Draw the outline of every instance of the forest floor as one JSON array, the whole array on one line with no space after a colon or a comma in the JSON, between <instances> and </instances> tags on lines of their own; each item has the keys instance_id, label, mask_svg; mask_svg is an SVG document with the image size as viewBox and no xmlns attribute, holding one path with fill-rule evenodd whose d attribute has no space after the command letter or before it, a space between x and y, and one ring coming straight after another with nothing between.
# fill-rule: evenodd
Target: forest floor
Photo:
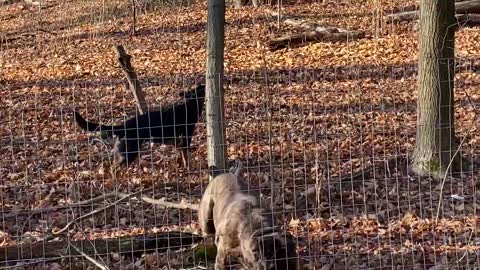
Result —
<instances>
[{"instance_id":1,"label":"forest floor","mask_svg":"<svg viewBox=\"0 0 480 270\"><path fill-rule=\"evenodd\" d=\"M299 239L299 255L313 269L480 269L479 170L480 124L477 118L480 95L480 32L478 27L462 27L456 33L455 119L457 136L462 142L462 154L471 167L458 177L447 177L442 181L414 176L408 169L415 142L417 34L413 23L387 24L383 15L415 7L416 1L395 0L363 1L327 1L323 3L301 2L282 6L282 13L307 17L321 24L365 31L366 38L344 42L318 42L270 52L265 44L273 37L297 30L277 21L267 10L277 10L277 6L227 8L225 62L225 113L229 160L242 159L247 167L245 177L253 188L261 188L263 205L274 213L276 221ZM150 106L158 106L177 100L179 92L190 88L205 75L206 3L184 6L150 6L137 12L136 36L131 35L132 21L130 1L64 1L50 0L37 7L21 2L0 6L0 154L0 188L2 220L0 247L45 240L76 217L112 203L116 199L106 198L82 207L72 207L73 203L114 191L132 193L154 186L154 197L175 201L186 200L197 203L207 182L206 141L204 117L198 126L187 169L177 164L178 152L169 147L147 146L140 160L118 175L111 175L107 150L73 124L72 109L76 108L88 119L110 124L135 111L135 103L117 63L113 44L123 44L132 58ZM200 232L194 211L165 209L131 199L77 222L68 231L68 239L100 239L168 231ZM203 264L187 247L180 251L149 253L140 257L115 253L97 254L112 269L167 269L192 268ZM65 256L56 258L2 262L2 267L17 265L18 269L94 269L83 256ZM302 192L318 184L318 201L303 198Z\"/></svg>"}]
</instances>

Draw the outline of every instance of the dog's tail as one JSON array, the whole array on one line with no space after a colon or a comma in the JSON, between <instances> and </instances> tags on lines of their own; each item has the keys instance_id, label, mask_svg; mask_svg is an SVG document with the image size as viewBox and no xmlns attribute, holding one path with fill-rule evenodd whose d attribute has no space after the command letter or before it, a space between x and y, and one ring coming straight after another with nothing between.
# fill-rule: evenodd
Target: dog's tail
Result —
<instances>
[{"instance_id":1,"label":"dog's tail","mask_svg":"<svg viewBox=\"0 0 480 270\"><path fill-rule=\"evenodd\" d=\"M74 111L74 118L79 127L80 127L85 130L91 132L104 132L110 136L113 136L115 130L115 126L110 126L102 125L95 123L89 122L76 111Z\"/></svg>"}]
</instances>

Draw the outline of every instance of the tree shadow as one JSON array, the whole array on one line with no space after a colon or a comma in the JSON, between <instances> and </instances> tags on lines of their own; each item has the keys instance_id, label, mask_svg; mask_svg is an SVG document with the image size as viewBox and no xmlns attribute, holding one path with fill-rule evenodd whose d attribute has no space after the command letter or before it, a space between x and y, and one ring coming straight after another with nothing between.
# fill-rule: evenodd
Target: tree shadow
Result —
<instances>
[{"instance_id":1,"label":"tree shadow","mask_svg":"<svg viewBox=\"0 0 480 270\"><path fill-rule=\"evenodd\" d=\"M276 83L287 84L321 81L334 82L342 82L352 80L372 79L370 80L390 79L394 80L413 77L417 72L417 68L416 63L406 63L408 64L390 65L363 65L341 66L328 66L317 68L285 68L266 70L261 68L231 72L227 72L225 76L225 81L229 84L243 83L246 79L250 79L249 81L261 84L276 82ZM85 78L68 77L63 79L55 79L24 81L20 80L9 80L1 81L0 90L9 90L11 91L36 86L42 88L51 89L68 86L74 86L82 88L93 88L105 86L116 86L125 82L123 78L106 77L100 80ZM150 86L164 86L173 84L171 78L163 78L164 74L156 74L140 78L142 84ZM193 82L199 78L204 78L204 72L189 73L187 74L181 73L174 76L182 79L177 82L185 86L185 82Z\"/></svg>"},{"instance_id":2,"label":"tree shadow","mask_svg":"<svg viewBox=\"0 0 480 270\"><path fill-rule=\"evenodd\" d=\"M50 38L46 38L48 42L61 42L67 40L71 41L84 40L92 40L110 38L127 38L132 36L131 30L123 31L100 31L68 35L68 29L86 23L90 23L91 15L87 14L78 16L67 21L56 22L40 26L40 32L45 32L50 33ZM156 36L164 34L181 34L205 32L207 27L206 22L198 22L185 25L163 25L153 28L140 28L135 30L135 37L141 37ZM10 43L4 41L0 42L4 50L22 48L35 45L39 42L34 39L22 38ZM236 19L226 22L226 26L233 26L237 27L246 26L251 26L255 23L262 23L272 21L266 17L259 17L254 20L247 18ZM12 36L34 36L38 31L39 26L31 24L23 27L15 31L6 34L7 39ZM62 35L61 31L67 31L67 36ZM31 33L33 35L25 35Z\"/></svg>"}]
</instances>

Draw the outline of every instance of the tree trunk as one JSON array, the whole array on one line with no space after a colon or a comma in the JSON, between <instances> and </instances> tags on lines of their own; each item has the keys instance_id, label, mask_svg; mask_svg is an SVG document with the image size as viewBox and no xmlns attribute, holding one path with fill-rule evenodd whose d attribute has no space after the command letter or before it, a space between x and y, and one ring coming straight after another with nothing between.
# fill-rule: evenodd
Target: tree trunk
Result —
<instances>
[{"instance_id":1,"label":"tree trunk","mask_svg":"<svg viewBox=\"0 0 480 270\"><path fill-rule=\"evenodd\" d=\"M416 145L414 153L413 170L420 175L426 175L442 179L447 170L455 171L460 169L462 162L461 157L457 152L457 143L455 138L453 97L454 81L454 28L449 26L455 24L454 9L455 0L420 0L420 16L418 77L417 124Z\"/></svg>"},{"instance_id":2,"label":"tree trunk","mask_svg":"<svg viewBox=\"0 0 480 270\"><path fill-rule=\"evenodd\" d=\"M207 133L207 151L208 165L211 172L210 177L225 171L226 164L225 130L224 123L224 98L223 91L224 59L224 36L225 14L225 0L208 0L207 36L206 85L206 111Z\"/></svg>"}]
</instances>

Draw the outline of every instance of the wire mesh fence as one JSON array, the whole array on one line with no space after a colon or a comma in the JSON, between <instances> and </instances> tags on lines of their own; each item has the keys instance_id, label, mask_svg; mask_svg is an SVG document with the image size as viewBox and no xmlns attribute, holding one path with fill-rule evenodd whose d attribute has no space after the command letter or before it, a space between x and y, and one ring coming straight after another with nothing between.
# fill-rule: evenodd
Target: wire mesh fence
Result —
<instances>
[{"instance_id":1,"label":"wire mesh fence","mask_svg":"<svg viewBox=\"0 0 480 270\"><path fill-rule=\"evenodd\" d=\"M306 47L270 52L261 45L277 28L277 18L265 15L265 10L248 8L227 11L225 98L226 147L229 161L242 160L245 166L244 178L252 192L258 192L260 204L282 230L294 236L299 262L309 269L474 269L480 268L478 227L477 148L478 59L473 41L478 31L466 28L458 32L455 86L456 130L464 160L472 164L462 174L438 180L413 175L410 166L415 143L416 113L416 37L411 24L386 24L384 13L416 8L414 1L329 1L280 6L285 13L311 13L327 24L366 31L370 35L357 41L312 44ZM123 43L131 54L151 111L188 99L181 94L192 89L204 73L206 4L202 2L187 4L150 1L133 1L137 8L134 24L131 1L45 1L38 6L21 3L1 5L2 27L6 33L1 42L0 119L1 238L0 259L2 268L26 269L201 269L213 267L212 253L205 250L196 210L188 207L199 202L208 180L205 115L200 116L188 153L186 167L180 162L183 145L173 142L166 146L147 140L140 149L140 157L120 170L115 170L111 140L82 130L73 120L74 109L89 121L105 124L120 123L136 115L136 104L121 75L111 45ZM183 202L184 209L165 208L162 202ZM232 270L239 264L233 258Z\"/></svg>"}]
</instances>

